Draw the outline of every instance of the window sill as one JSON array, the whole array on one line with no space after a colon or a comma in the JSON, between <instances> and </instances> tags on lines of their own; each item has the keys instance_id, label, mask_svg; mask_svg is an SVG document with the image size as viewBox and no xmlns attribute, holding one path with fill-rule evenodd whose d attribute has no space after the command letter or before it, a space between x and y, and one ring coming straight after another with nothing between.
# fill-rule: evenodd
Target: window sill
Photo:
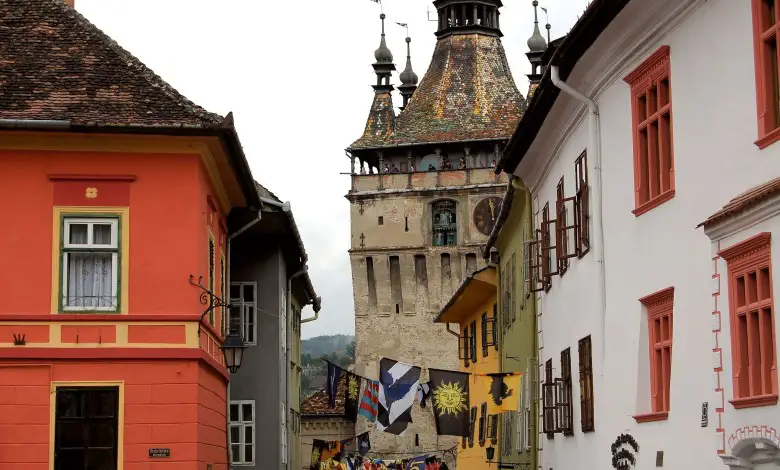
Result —
<instances>
[{"instance_id":1,"label":"window sill","mask_svg":"<svg viewBox=\"0 0 780 470\"><path fill-rule=\"evenodd\" d=\"M767 406L772 406L778 403L778 394L772 394L770 395L764 395L752 397L732 399L730 402L735 409L740 409Z\"/></svg>"},{"instance_id":2,"label":"window sill","mask_svg":"<svg viewBox=\"0 0 780 470\"><path fill-rule=\"evenodd\" d=\"M780 127L778 127L757 140L753 143L760 149L764 149L768 147L779 140L780 140Z\"/></svg>"},{"instance_id":3,"label":"window sill","mask_svg":"<svg viewBox=\"0 0 780 470\"><path fill-rule=\"evenodd\" d=\"M643 414L634 415L633 417L637 423L643 423L661 421L667 420L669 412L667 411L663 411L661 412L655 412Z\"/></svg>"},{"instance_id":4,"label":"window sill","mask_svg":"<svg viewBox=\"0 0 780 470\"><path fill-rule=\"evenodd\" d=\"M672 199L675 195L675 190L671 189L666 192L635 208L632 212L636 217L638 217L647 212Z\"/></svg>"}]
</instances>

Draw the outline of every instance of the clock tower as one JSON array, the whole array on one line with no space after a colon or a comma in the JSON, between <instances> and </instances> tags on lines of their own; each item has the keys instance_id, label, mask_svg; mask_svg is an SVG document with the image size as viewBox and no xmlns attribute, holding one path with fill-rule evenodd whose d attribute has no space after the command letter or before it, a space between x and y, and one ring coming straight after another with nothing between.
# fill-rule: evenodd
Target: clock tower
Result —
<instances>
[{"instance_id":1,"label":"clock tower","mask_svg":"<svg viewBox=\"0 0 780 470\"><path fill-rule=\"evenodd\" d=\"M500 16L501 0L436 0L437 18L436 46L428 70L419 83L412 69L411 50L407 49L406 69L400 74L403 109L396 113L393 102L393 55L387 46L382 15L382 35L373 66L376 76L373 101L363 134L346 149L352 161L351 186L347 196L351 206L351 258L356 322L356 373L371 378L378 378L379 359L385 357L423 367L423 382L428 380L428 368L459 369L458 331L432 321L468 275L486 265L480 253L500 210L501 198L507 186L506 176L494 173L494 167L525 108L525 100L514 83L501 41ZM410 456L433 449L448 449L458 444L457 438L437 436L432 412L415 405L403 435L375 431L374 425L359 418L356 431L371 430L372 452Z\"/></svg>"}]
</instances>

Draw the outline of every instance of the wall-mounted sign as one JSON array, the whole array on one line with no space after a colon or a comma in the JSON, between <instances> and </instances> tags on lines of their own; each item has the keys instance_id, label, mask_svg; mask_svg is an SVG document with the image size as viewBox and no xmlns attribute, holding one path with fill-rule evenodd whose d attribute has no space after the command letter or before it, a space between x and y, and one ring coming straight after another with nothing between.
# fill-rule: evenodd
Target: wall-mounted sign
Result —
<instances>
[{"instance_id":1,"label":"wall-mounted sign","mask_svg":"<svg viewBox=\"0 0 780 470\"><path fill-rule=\"evenodd\" d=\"M148 450L148 454L150 458L170 458L170 448L149 448Z\"/></svg>"},{"instance_id":2,"label":"wall-mounted sign","mask_svg":"<svg viewBox=\"0 0 780 470\"><path fill-rule=\"evenodd\" d=\"M701 427L707 427L708 425L708 402L704 402L702 403L701 414Z\"/></svg>"}]
</instances>

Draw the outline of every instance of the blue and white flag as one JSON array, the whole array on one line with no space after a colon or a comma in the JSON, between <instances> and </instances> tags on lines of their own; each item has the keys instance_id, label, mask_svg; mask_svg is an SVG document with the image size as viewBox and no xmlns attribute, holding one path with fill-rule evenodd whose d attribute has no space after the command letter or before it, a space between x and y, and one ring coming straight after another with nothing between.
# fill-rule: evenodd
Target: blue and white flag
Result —
<instances>
[{"instance_id":1,"label":"blue and white flag","mask_svg":"<svg viewBox=\"0 0 780 470\"><path fill-rule=\"evenodd\" d=\"M426 461L428 457L427 455L422 455L409 460L404 470L425 470L426 466Z\"/></svg>"},{"instance_id":2,"label":"blue and white flag","mask_svg":"<svg viewBox=\"0 0 780 470\"><path fill-rule=\"evenodd\" d=\"M399 435L405 431L408 423L412 422L411 410L414 403L420 379L421 368L390 359L382 358L380 362L380 381L377 420L377 430Z\"/></svg>"}]
</instances>

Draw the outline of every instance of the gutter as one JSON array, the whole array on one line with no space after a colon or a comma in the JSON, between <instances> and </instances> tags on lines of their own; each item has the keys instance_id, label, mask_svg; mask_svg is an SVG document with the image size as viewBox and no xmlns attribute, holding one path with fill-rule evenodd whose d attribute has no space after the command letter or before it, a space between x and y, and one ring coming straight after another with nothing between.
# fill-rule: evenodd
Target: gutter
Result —
<instances>
[{"instance_id":1,"label":"gutter","mask_svg":"<svg viewBox=\"0 0 780 470\"><path fill-rule=\"evenodd\" d=\"M0 119L0 129L16 129L39 130L66 130L71 128L71 120L31 120L9 119Z\"/></svg>"},{"instance_id":2,"label":"gutter","mask_svg":"<svg viewBox=\"0 0 780 470\"><path fill-rule=\"evenodd\" d=\"M599 109L594 100L577 91L560 79L558 66L550 65L550 74L552 83L562 91L588 107L589 138L588 153L595 157L596 182L593 186L595 197L594 225L595 231L595 254L599 269L599 307L601 339L600 343L602 367L600 372L603 377L604 371L606 332L606 306L607 302L606 289L606 278L604 252L603 205L603 185L600 140L600 126Z\"/></svg>"}]
</instances>

